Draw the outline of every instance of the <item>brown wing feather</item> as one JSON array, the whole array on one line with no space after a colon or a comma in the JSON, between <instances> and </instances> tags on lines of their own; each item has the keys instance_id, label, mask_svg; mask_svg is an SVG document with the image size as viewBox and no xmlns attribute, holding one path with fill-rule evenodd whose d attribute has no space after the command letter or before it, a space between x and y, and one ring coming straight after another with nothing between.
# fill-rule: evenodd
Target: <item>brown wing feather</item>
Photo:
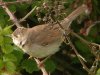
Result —
<instances>
[{"instance_id":1,"label":"brown wing feather","mask_svg":"<svg viewBox=\"0 0 100 75\"><path fill-rule=\"evenodd\" d=\"M62 34L61 33L60 29L59 29L58 25L55 25L51 27L51 26L47 24L45 25L41 25L34 27L33 31L29 30L32 31L28 33L30 34L31 33L34 37L29 36L31 37L27 36L29 37L27 38L31 40L31 43L34 43L39 44L43 46L48 45L48 43L51 44L51 43L60 39Z\"/></svg>"},{"instance_id":2,"label":"brown wing feather","mask_svg":"<svg viewBox=\"0 0 100 75\"><path fill-rule=\"evenodd\" d=\"M61 37L61 33L59 29L60 28L55 27L49 28L51 26L48 26L48 28L44 28L39 35L35 38L35 42L39 44L44 45L44 46L52 43L55 41L59 40Z\"/></svg>"}]
</instances>

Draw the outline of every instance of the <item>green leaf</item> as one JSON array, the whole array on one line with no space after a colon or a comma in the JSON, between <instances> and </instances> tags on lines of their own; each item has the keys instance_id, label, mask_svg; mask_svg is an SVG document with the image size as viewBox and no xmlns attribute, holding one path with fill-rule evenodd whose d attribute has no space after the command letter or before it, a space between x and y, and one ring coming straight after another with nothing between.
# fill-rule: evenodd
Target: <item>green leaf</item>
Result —
<instances>
[{"instance_id":1,"label":"green leaf","mask_svg":"<svg viewBox=\"0 0 100 75\"><path fill-rule=\"evenodd\" d=\"M5 54L3 57L3 61L7 61L16 62L17 60L17 59L14 54L10 54L12 53L8 54Z\"/></svg>"},{"instance_id":2,"label":"green leaf","mask_svg":"<svg viewBox=\"0 0 100 75\"><path fill-rule=\"evenodd\" d=\"M5 13L5 12L1 7L0 10L0 15L2 15L2 17Z\"/></svg>"},{"instance_id":3,"label":"green leaf","mask_svg":"<svg viewBox=\"0 0 100 75\"><path fill-rule=\"evenodd\" d=\"M11 30L12 26L8 26L3 29L3 34L6 35L11 33L12 31Z\"/></svg>"},{"instance_id":4,"label":"green leaf","mask_svg":"<svg viewBox=\"0 0 100 75\"><path fill-rule=\"evenodd\" d=\"M80 54L83 54L81 55L89 60L91 60L90 57L92 57L89 47L84 43L80 42L82 41L77 40L76 42L75 40L75 45Z\"/></svg>"},{"instance_id":5,"label":"green leaf","mask_svg":"<svg viewBox=\"0 0 100 75\"><path fill-rule=\"evenodd\" d=\"M7 66L5 66L8 72L10 73L14 73L16 69L16 67L14 63L10 61L8 63L7 61L5 65Z\"/></svg>"},{"instance_id":6,"label":"green leaf","mask_svg":"<svg viewBox=\"0 0 100 75\"><path fill-rule=\"evenodd\" d=\"M100 75L100 67L97 71L96 75Z\"/></svg>"},{"instance_id":7,"label":"green leaf","mask_svg":"<svg viewBox=\"0 0 100 75\"><path fill-rule=\"evenodd\" d=\"M75 0L67 0L68 3L72 4Z\"/></svg>"},{"instance_id":8,"label":"green leaf","mask_svg":"<svg viewBox=\"0 0 100 75\"><path fill-rule=\"evenodd\" d=\"M53 72L56 68L56 67L55 63L51 60L47 60L45 63L46 66L45 67L48 72Z\"/></svg>"},{"instance_id":9,"label":"green leaf","mask_svg":"<svg viewBox=\"0 0 100 75\"><path fill-rule=\"evenodd\" d=\"M19 9L17 10L24 10L25 11L29 6L29 4L20 4L22 5L18 6Z\"/></svg>"},{"instance_id":10,"label":"green leaf","mask_svg":"<svg viewBox=\"0 0 100 75\"><path fill-rule=\"evenodd\" d=\"M12 75L6 72L0 72L0 75Z\"/></svg>"},{"instance_id":11,"label":"green leaf","mask_svg":"<svg viewBox=\"0 0 100 75\"><path fill-rule=\"evenodd\" d=\"M11 44L12 43L12 39L8 36L5 36L3 42L5 44Z\"/></svg>"},{"instance_id":12,"label":"green leaf","mask_svg":"<svg viewBox=\"0 0 100 75\"><path fill-rule=\"evenodd\" d=\"M36 6L42 6L40 5L44 2L42 1L36 1L32 4L32 8L34 8Z\"/></svg>"},{"instance_id":13,"label":"green leaf","mask_svg":"<svg viewBox=\"0 0 100 75\"><path fill-rule=\"evenodd\" d=\"M0 69L4 68L3 67L3 60L0 59Z\"/></svg>"},{"instance_id":14,"label":"green leaf","mask_svg":"<svg viewBox=\"0 0 100 75\"><path fill-rule=\"evenodd\" d=\"M24 60L22 63L22 68L26 70L27 72L32 73L34 71L38 71L38 69L35 61L31 60L27 59L29 60Z\"/></svg>"},{"instance_id":15,"label":"green leaf","mask_svg":"<svg viewBox=\"0 0 100 75\"><path fill-rule=\"evenodd\" d=\"M97 27L92 27L94 28L91 28L89 35L89 36L93 36L97 35Z\"/></svg>"},{"instance_id":16,"label":"green leaf","mask_svg":"<svg viewBox=\"0 0 100 75\"><path fill-rule=\"evenodd\" d=\"M78 49L79 50L83 52L89 51L89 49L87 45L78 40L79 41L75 41L75 44Z\"/></svg>"},{"instance_id":17,"label":"green leaf","mask_svg":"<svg viewBox=\"0 0 100 75\"><path fill-rule=\"evenodd\" d=\"M73 57L72 59L72 63L70 64L75 64L80 63L78 58L77 57Z\"/></svg>"},{"instance_id":18,"label":"green leaf","mask_svg":"<svg viewBox=\"0 0 100 75\"><path fill-rule=\"evenodd\" d=\"M7 54L12 52L13 50L13 46L9 44L4 44L2 48L3 53L6 53Z\"/></svg>"},{"instance_id":19,"label":"green leaf","mask_svg":"<svg viewBox=\"0 0 100 75\"><path fill-rule=\"evenodd\" d=\"M0 26L3 27L4 27L5 23L6 25L5 19L3 15L0 15Z\"/></svg>"},{"instance_id":20,"label":"green leaf","mask_svg":"<svg viewBox=\"0 0 100 75\"><path fill-rule=\"evenodd\" d=\"M3 41L3 37L4 36L0 35L0 45L2 45Z\"/></svg>"},{"instance_id":21,"label":"green leaf","mask_svg":"<svg viewBox=\"0 0 100 75\"><path fill-rule=\"evenodd\" d=\"M85 37L86 39L87 40L93 42L95 42L95 38L90 36Z\"/></svg>"},{"instance_id":22,"label":"green leaf","mask_svg":"<svg viewBox=\"0 0 100 75\"><path fill-rule=\"evenodd\" d=\"M98 35L95 39L96 42L99 43L100 43L100 35Z\"/></svg>"},{"instance_id":23,"label":"green leaf","mask_svg":"<svg viewBox=\"0 0 100 75\"><path fill-rule=\"evenodd\" d=\"M16 10L16 9L15 5L10 5L10 8L9 6L10 11L15 12Z\"/></svg>"},{"instance_id":24,"label":"green leaf","mask_svg":"<svg viewBox=\"0 0 100 75\"><path fill-rule=\"evenodd\" d=\"M17 61L16 64L19 64L23 57L23 52L22 52L18 50L15 50L11 53L15 56L16 56Z\"/></svg>"}]
</instances>

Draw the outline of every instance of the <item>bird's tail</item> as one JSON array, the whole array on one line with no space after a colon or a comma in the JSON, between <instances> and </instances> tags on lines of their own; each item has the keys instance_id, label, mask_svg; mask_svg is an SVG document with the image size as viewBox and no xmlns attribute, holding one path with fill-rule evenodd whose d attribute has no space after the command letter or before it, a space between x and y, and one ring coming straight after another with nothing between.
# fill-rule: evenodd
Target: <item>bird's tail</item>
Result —
<instances>
[{"instance_id":1,"label":"bird's tail","mask_svg":"<svg viewBox=\"0 0 100 75\"><path fill-rule=\"evenodd\" d=\"M65 29L65 26L67 30L69 28L72 21L77 17L84 12L88 13L88 10L87 5L84 4L80 6L70 14L63 20L62 19L61 24Z\"/></svg>"}]
</instances>

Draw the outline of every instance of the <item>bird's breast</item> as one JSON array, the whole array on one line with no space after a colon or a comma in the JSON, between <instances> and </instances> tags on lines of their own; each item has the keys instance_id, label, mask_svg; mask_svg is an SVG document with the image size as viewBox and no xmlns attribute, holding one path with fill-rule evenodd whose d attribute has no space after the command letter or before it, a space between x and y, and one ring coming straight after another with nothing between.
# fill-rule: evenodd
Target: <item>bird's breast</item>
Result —
<instances>
[{"instance_id":1,"label":"bird's breast","mask_svg":"<svg viewBox=\"0 0 100 75\"><path fill-rule=\"evenodd\" d=\"M41 58L51 55L55 53L59 50L59 46L61 45L61 41L57 41L57 42L43 46L44 45L34 44L32 46L31 45L29 49L29 46L25 48L26 47L24 47L23 51L33 57Z\"/></svg>"}]
</instances>

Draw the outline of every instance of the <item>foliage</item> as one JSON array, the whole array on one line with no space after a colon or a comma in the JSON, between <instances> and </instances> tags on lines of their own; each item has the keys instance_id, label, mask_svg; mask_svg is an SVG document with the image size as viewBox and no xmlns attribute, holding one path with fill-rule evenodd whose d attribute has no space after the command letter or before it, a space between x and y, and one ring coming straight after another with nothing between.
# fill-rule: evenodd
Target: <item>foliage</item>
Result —
<instances>
[{"instance_id":1,"label":"foliage","mask_svg":"<svg viewBox=\"0 0 100 75\"><path fill-rule=\"evenodd\" d=\"M38 69L36 65L35 61L31 60L27 60L27 59L23 61L22 64L22 68L26 70L27 72L32 73L34 71L38 71Z\"/></svg>"},{"instance_id":2,"label":"foliage","mask_svg":"<svg viewBox=\"0 0 100 75\"><path fill-rule=\"evenodd\" d=\"M100 70L99 68L96 75L100 75Z\"/></svg>"}]
</instances>

